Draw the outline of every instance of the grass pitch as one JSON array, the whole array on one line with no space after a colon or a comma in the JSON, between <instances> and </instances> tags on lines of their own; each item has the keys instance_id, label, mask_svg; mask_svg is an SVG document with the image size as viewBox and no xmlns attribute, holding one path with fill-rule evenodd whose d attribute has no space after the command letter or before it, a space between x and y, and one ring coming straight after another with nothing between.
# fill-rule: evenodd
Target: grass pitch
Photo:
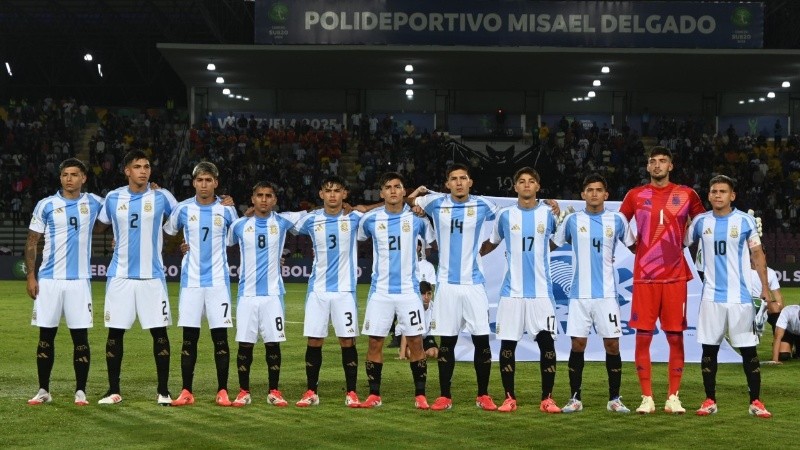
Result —
<instances>
[{"instance_id":1,"label":"grass pitch","mask_svg":"<svg viewBox=\"0 0 800 450\"><path fill-rule=\"evenodd\" d=\"M31 306L23 282L0 282L0 303L5 312L0 319L0 380L0 417L3 423L0 447L97 448L123 447L150 448L219 448L223 447L426 448L482 447L521 448L662 448L669 447L742 448L757 445L793 447L795 419L800 413L800 361L762 368L762 399L775 416L767 421L747 415L748 393L740 363L719 365L717 397L721 412L713 416L699 418L692 413L704 399L699 364L687 364L680 396L689 413L681 417L662 413L663 399L656 398L658 413L647 416L606 413L607 385L604 363L586 363L583 392L584 412L570 415L548 415L538 412L539 384L538 363L517 363L518 412L510 414L479 411L474 405L475 385L472 364L458 362L453 381L454 410L439 412L413 410L413 387L408 362L396 360L395 349L386 349L382 393L384 407L373 410L354 410L344 407L344 383L338 345L334 337L325 344L319 391L321 402L319 408L276 408L266 404L266 370L263 345L256 346L251 377L254 404L244 408L221 408L214 405L216 379L209 332L202 330L194 385L196 404L190 407L166 408L155 405L155 370L149 333L134 326L126 335L121 387L124 403L104 407L95 403L108 388L104 352L106 332L102 324L104 283L93 283L95 326L89 333L93 356L87 392L91 406L73 406L74 376L71 363L71 339L63 323L56 339L56 360L51 382L52 404L32 408L25 403L37 390L35 352L38 330L29 325ZM288 341L282 345L281 390L291 406L305 390L304 352L306 344L302 334L304 284L288 284L286 306ZM174 396L180 391L180 328L169 328L172 350L170 387ZM632 363L624 363L622 398L632 410L639 404L639 389ZM565 362L559 364L554 395L561 406L570 396ZM359 393L363 399L367 391L363 365L367 339L360 337L357 345L360 360ZM666 391L666 364L654 364L653 374L656 393ZM438 373L435 362L429 362L428 398L431 402L438 394ZM502 387L497 365L493 367L490 392L501 402ZM765 335L758 350L762 360L770 358L771 336ZM800 303L800 289L782 289L787 304ZM233 397L238 391L238 379L232 363L228 389ZM176 320L178 284L168 284ZM363 313L366 286L360 286L359 297ZM235 344L232 330L228 335L235 361Z\"/></svg>"}]
</instances>

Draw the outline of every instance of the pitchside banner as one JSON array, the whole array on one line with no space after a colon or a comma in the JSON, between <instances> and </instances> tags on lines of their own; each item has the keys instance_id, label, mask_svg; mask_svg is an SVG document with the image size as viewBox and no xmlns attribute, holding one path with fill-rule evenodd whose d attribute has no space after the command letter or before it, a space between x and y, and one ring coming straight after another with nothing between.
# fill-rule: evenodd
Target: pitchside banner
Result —
<instances>
[{"instance_id":1,"label":"pitchside banner","mask_svg":"<svg viewBox=\"0 0 800 450\"><path fill-rule=\"evenodd\" d=\"M557 335L555 344L558 361L568 361L572 342L566 332L570 288L572 279L572 253L568 244L551 252L550 264L556 308ZM620 350L623 361L634 361L635 331L628 327L633 286L632 271L634 255L621 243L617 250L614 264L617 275L618 301L620 305L620 324L623 335L620 339ZM685 256L690 263L695 278L688 283L687 330L684 334L686 362L700 362L702 349L696 340L696 327L702 285L689 252L685 250ZM484 270L490 309L490 327L494 331L497 306L500 298L500 289L505 274L506 262L502 242L499 247L481 259L484 269L488 267L504 270ZM519 361L539 361L539 349L532 336L526 334L517 346L515 358ZM651 347L652 362L668 362L669 349L663 332L657 328ZM605 352L601 338L592 331L589 337L585 355L586 361L605 361ZM472 361L474 349L469 333L461 332L455 352L458 361ZM725 340L720 348L719 362L741 362L741 358ZM576 210L584 210L585 201L558 200L561 209L571 207ZM489 336L494 360L499 359L500 341L493 333ZM490 197L500 208L516 203L516 198ZM494 222L485 222L482 232L482 241L489 237ZM608 201L604 203L609 210L618 210L620 203Z\"/></svg>"},{"instance_id":2,"label":"pitchside banner","mask_svg":"<svg viewBox=\"0 0 800 450\"><path fill-rule=\"evenodd\" d=\"M261 44L350 44L511 46L678 48L759 48L763 47L764 5L759 2L709 2L671 1L667 2L621 1L543 1L507 0L503 1L463 0L256 0L255 42Z\"/></svg>"}]
</instances>

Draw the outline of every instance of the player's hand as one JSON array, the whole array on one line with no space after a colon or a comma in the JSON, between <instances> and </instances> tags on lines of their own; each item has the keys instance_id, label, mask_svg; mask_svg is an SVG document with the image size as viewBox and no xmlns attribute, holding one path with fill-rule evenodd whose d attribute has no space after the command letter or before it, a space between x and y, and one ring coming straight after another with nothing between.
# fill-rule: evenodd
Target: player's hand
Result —
<instances>
[{"instance_id":1,"label":"player's hand","mask_svg":"<svg viewBox=\"0 0 800 450\"><path fill-rule=\"evenodd\" d=\"M114 238L112 238L110 242L111 249L115 249L116 245L116 242Z\"/></svg>"},{"instance_id":2,"label":"player's hand","mask_svg":"<svg viewBox=\"0 0 800 450\"><path fill-rule=\"evenodd\" d=\"M761 217L758 217L754 215L754 210L750 209L746 212L750 215L753 216L755 221L757 230L759 237L763 237L763 230L762 221Z\"/></svg>"},{"instance_id":3,"label":"player's hand","mask_svg":"<svg viewBox=\"0 0 800 450\"><path fill-rule=\"evenodd\" d=\"M186 255L189 252L190 248L189 244L185 243L187 242L182 242L180 245L180 250L182 254L182 255Z\"/></svg>"},{"instance_id":4,"label":"player's hand","mask_svg":"<svg viewBox=\"0 0 800 450\"><path fill-rule=\"evenodd\" d=\"M280 265L283 266L285 265L285 261L286 261L285 257L281 257L280 260Z\"/></svg>"},{"instance_id":5,"label":"player's hand","mask_svg":"<svg viewBox=\"0 0 800 450\"><path fill-rule=\"evenodd\" d=\"M245 217L252 217L254 216L255 210L254 206L250 206L250 207L246 209L243 215Z\"/></svg>"},{"instance_id":6,"label":"player's hand","mask_svg":"<svg viewBox=\"0 0 800 450\"><path fill-rule=\"evenodd\" d=\"M780 365L784 364L780 361L779 361L767 360L769 361L765 361L761 362L761 365L770 366L776 365Z\"/></svg>"},{"instance_id":7,"label":"player's hand","mask_svg":"<svg viewBox=\"0 0 800 450\"><path fill-rule=\"evenodd\" d=\"M421 217L425 217L426 214L425 213L424 209L417 205L416 205L412 207L411 210L416 216Z\"/></svg>"},{"instance_id":8,"label":"player's hand","mask_svg":"<svg viewBox=\"0 0 800 450\"><path fill-rule=\"evenodd\" d=\"M233 198L231 196L225 195L219 195L220 203L223 206L235 206L235 202Z\"/></svg>"},{"instance_id":9,"label":"player's hand","mask_svg":"<svg viewBox=\"0 0 800 450\"><path fill-rule=\"evenodd\" d=\"M363 214L364 213L368 212L366 206L362 205L357 205L351 208L353 209L353 210Z\"/></svg>"},{"instance_id":10,"label":"player's hand","mask_svg":"<svg viewBox=\"0 0 800 450\"><path fill-rule=\"evenodd\" d=\"M553 199L547 199L543 201L545 202L544 203L551 207L553 214L558 218L560 218L562 212L559 205L557 201Z\"/></svg>"},{"instance_id":11,"label":"player's hand","mask_svg":"<svg viewBox=\"0 0 800 450\"><path fill-rule=\"evenodd\" d=\"M27 282L27 292L30 297L35 300L37 297L39 292L39 288L38 281L35 276L28 277Z\"/></svg>"},{"instance_id":12,"label":"player's hand","mask_svg":"<svg viewBox=\"0 0 800 450\"><path fill-rule=\"evenodd\" d=\"M343 202L342 204L342 208L344 215L348 215L356 208L346 202Z\"/></svg>"},{"instance_id":13,"label":"player's hand","mask_svg":"<svg viewBox=\"0 0 800 450\"><path fill-rule=\"evenodd\" d=\"M427 194L429 191L427 187L423 185L421 185L415 189L409 197L416 197L418 196Z\"/></svg>"},{"instance_id":14,"label":"player's hand","mask_svg":"<svg viewBox=\"0 0 800 450\"><path fill-rule=\"evenodd\" d=\"M151 180L150 185L150 189L152 190L156 190L160 189L160 187L156 182L152 182Z\"/></svg>"}]
</instances>

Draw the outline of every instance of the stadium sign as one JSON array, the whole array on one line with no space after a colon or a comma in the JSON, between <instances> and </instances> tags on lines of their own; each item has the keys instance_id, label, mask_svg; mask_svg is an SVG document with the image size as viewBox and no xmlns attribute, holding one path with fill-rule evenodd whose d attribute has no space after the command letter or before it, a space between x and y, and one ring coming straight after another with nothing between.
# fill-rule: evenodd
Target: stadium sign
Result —
<instances>
[{"instance_id":1,"label":"stadium sign","mask_svg":"<svg viewBox=\"0 0 800 450\"><path fill-rule=\"evenodd\" d=\"M759 2L704 2L676 1L665 2L625 1L615 2L593 1L540 1L510 0L491 2L480 0L322 0L256 0L255 41L261 44L359 44L594 47L673 48L761 48L763 44L764 4Z\"/></svg>"}]
</instances>

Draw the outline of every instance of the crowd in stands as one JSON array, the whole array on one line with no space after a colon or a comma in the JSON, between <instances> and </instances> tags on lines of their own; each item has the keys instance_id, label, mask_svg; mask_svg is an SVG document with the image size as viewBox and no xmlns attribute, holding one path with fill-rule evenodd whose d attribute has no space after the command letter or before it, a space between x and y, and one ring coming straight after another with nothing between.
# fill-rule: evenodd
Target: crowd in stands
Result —
<instances>
[{"instance_id":1,"label":"crowd in stands","mask_svg":"<svg viewBox=\"0 0 800 450\"><path fill-rule=\"evenodd\" d=\"M207 160L215 163L220 169L220 192L232 195L242 212L247 206L254 180L268 179L278 185L279 210L309 209L321 203L318 194L319 181L329 174L339 175L350 181L350 204L380 202L377 178L388 169L404 174L409 188L424 184L435 190L443 190L445 167L452 162L453 154L443 149L446 141L443 133L417 129L411 122L399 123L390 116L354 115L349 127L330 125L314 128L306 121L269 127L268 122L229 114L220 126L208 120L187 130L150 114L120 116L110 112L99 118L99 130L88 142L88 160L91 172L88 189L102 195L126 182L120 167L123 155L132 148L144 149L150 156L153 169L152 180L173 191L178 200L192 195L191 170L198 161ZM610 200L621 200L630 188L647 182L646 147L660 144L673 150L675 167L670 180L693 187L704 200L707 196L707 180L718 173L728 175L738 180L737 208L752 209L763 218L766 231L800 232L800 142L795 134L783 140L779 134L769 141L763 136L738 136L732 127L719 135L700 119L663 118L652 122L646 138L625 124L584 127L582 121L565 119L533 128L531 145L547 156L557 176L548 176L539 197L579 199L582 179L588 173L599 172L609 180ZM58 162L75 154L77 133L87 121L88 106L71 99L46 99L37 102L15 101L9 104L6 120L0 122L0 209L18 225L25 225L36 201L58 189ZM476 158L470 162L477 173L484 169ZM500 191L479 193L491 195L514 195ZM295 253L291 239L287 246Z\"/></svg>"}]
</instances>

